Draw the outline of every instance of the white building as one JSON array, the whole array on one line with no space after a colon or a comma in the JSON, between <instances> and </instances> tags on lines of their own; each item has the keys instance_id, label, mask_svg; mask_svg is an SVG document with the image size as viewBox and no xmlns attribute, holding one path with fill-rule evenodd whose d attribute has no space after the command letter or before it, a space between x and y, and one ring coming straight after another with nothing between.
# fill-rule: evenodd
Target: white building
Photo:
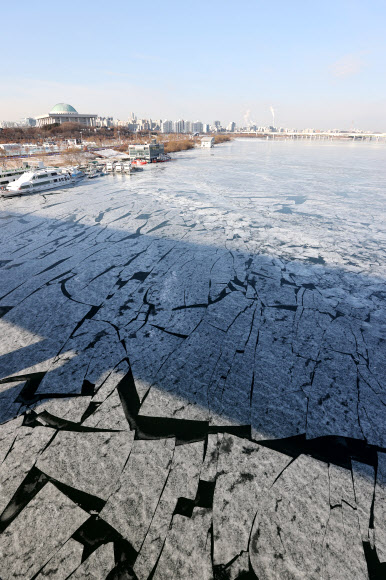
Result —
<instances>
[{"instance_id":1,"label":"white building","mask_svg":"<svg viewBox=\"0 0 386 580\"><path fill-rule=\"evenodd\" d=\"M35 127L36 125L36 121L35 119L30 117L25 117L27 118L22 118L20 121L20 126L23 127Z\"/></svg>"},{"instance_id":2,"label":"white building","mask_svg":"<svg viewBox=\"0 0 386 580\"><path fill-rule=\"evenodd\" d=\"M234 122L230 122L227 127L227 131L234 132L236 127L236 123Z\"/></svg>"},{"instance_id":3,"label":"white building","mask_svg":"<svg viewBox=\"0 0 386 580\"><path fill-rule=\"evenodd\" d=\"M92 127L96 126L97 114L80 114L70 105L63 103L59 103L53 107L53 109L47 114L36 117L37 126L40 127L57 123L61 124L67 122L78 123L82 125Z\"/></svg>"},{"instance_id":4,"label":"white building","mask_svg":"<svg viewBox=\"0 0 386 580\"><path fill-rule=\"evenodd\" d=\"M180 119L174 123L174 132L177 133L185 133L185 121Z\"/></svg>"},{"instance_id":5,"label":"white building","mask_svg":"<svg viewBox=\"0 0 386 580\"><path fill-rule=\"evenodd\" d=\"M113 117L97 117L95 124L95 126L100 127L113 127L114 123L114 121Z\"/></svg>"},{"instance_id":6,"label":"white building","mask_svg":"<svg viewBox=\"0 0 386 580\"><path fill-rule=\"evenodd\" d=\"M173 131L173 122L168 120L164 120L162 123L161 128L161 132L164 133L172 133Z\"/></svg>"}]
</instances>

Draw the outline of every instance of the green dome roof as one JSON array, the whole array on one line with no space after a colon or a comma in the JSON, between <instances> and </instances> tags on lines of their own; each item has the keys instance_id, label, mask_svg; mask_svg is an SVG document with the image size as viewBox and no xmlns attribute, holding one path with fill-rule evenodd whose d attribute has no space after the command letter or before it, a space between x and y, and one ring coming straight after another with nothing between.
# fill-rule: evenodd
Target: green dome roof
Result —
<instances>
[{"instance_id":1,"label":"green dome roof","mask_svg":"<svg viewBox=\"0 0 386 580\"><path fill-rule=\"evenodd\" d=\"M77 113L77 112L71 105L63 103L58 103L60 104L56 104L50 112L51 113L55 113L59 114L64 113Z\"/></svg>"}]
</instances>

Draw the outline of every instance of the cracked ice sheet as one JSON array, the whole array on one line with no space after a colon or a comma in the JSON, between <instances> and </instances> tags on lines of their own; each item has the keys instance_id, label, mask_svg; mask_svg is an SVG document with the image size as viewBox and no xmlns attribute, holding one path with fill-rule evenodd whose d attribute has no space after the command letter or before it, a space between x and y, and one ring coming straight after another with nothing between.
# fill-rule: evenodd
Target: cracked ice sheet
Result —
<instances>
[{"instance_id":1,"label":"cracked ice sheet","mask_svg":"<svg viewBox=\"0 0 386 580\"><path fill-rule=\"evenodd\" d=\"M5 377L14 374L20 374L27 369L31 372L44 371L50 367L51 359L56 356L80 319L87 313L90 307L70 301L65 297L53 286L44 287L7 313L0 321L6 327L2 329L0 349L1 357L1 376Z\"/></svg>"},{"instance_id":2,"label":"cracked ice sheet","mask_svg":"<svg viewBox=\"0 0 386 580\"><path fill-rule=\"evenodd\" d=\"M174 195L173 189L164 195L157 184L157 198L147 187L154 182L151 172L140 178L141 196L132 183L123 180L110 189L106 181L98 186L92 202L85 213L81 200L86 185L70 191L64 203L46 203L38 199L28 200L27 206L34 206L35 216L9 218L5 236L11 248L18 248L15 258L5 265L7 276L22 281L34 272L41 281L51 272L50 285L25 300L30 301L47 291L47 303L57 303L56 293L76 308L85 308L73 299L102 305L94 320L108 320L118 324L120 339L125 342L141 399L153 384L141 413L175 417L198 417L208 419L215 425L252 424L256 439L295 435L305 431L307 403L309 408L308 437L336 433L332 419L348 390L350 421L343 408L337 421L347 436L358 437L358 419L355 408L351 373L344 378L333 398L324 399L329 394L313 372L327 358L338 359L340 355L329 348L320 349L326 324L339 312L346 318L364 321L370 313L376 323L379 319L379 284L367 284L366 290L346 273L302 262L287 262L286 252L296 252L296 258L302 259L302 251L288 243L283 245L281 259L264 256L277 241L281 219L288 235L292 220L296 230L303 215L263 214L255 208L246 220L243 207L249 215L252 206L248 197L226 196L235 213L215 202L209 187L203 187L213 203L205 210L198 200L191 202L194 189L189 188L189 198ZM210 355L199 349L199 342L227 342L206 333L206 325L223 329L231 343L237 321L229 329L226 316L235 321L234 307L242 309L245 295L251 303L263 299L265 311L256 356L240 347L235 354L229 349L222 354L212 376ZM379 394L374 395L363 387L360 391L359 419L365 436L371 441L383 442L385 437L376 433L375 411L380 412ZM188 369L181 359L192 354L203 369L204 389L194 377L185 386L178 377ZM163 374L170 368L178 383L172 392L176 400L159 403L156 388L167 384ZM79 392L80 386L69 388L67 378L77 365L69 360L69 369L60 374L52 367L41 389L63 378L63 391ZM367 341L373 352L380 349L380 343L373 340L373 325L366 322ZM103 368L92 370L87 380L95 384L107 371ZM370 357L369 368L374 375L380 375L380 358ZM319 252L308 249L303 232L303 258L317 256ZM11 224L23 234L18 241L11 236ZM68 296L60 291L67 267L70 271L65 286ZM192 313L172 309L188 305L201 307L192 309ZM18 260L30 260L27 270L18 267ZM253 377L253 398L249 403L252 386L250 367L256 365ZM78 366L87 366L91 360L81 356ZM12 353L16 365L24 353ZM190 398L183 409L179 395ZM45 342L30 351L42 353ZM24 212L25 201L12 207ZM259 255L250 255L253 240ZM216 303L223 290L230 295ZM273 364L279 357L282 369ZM257 203L265 205L263 193ZM319 352L326 358L316 361ZM266 244L271 234L275 236Z\"/></svg>"},{"instance_id":3,"label":"cracked ice sheet","mask_svg":"<svg viewBox=\"0 0 386 580\"><path fill-rule=\"evenodd\" d=\"M102 425L113 430L116 410L119 428L125 424L115 395L116 377L109 374L127 355L142 404L141 415L200 419L210 420L211 428L251 424L254 439L276 439L306 432L308 438L340 434L385 447L384 338L384 212L383 163L374 164L375 150L361 143L360 166L373 166L362 184L353 179L355 148L350 148L350 163L342 161L336 174L335 146L317 147L318 172L327 160L324 176L315 184L309 146L294 155L294 145L280 144L280 167L285 159L292 171L279 172L261 153L266 144L239 142L216 149L214 159L197 150L164 168L153 168L132 178L109 176L92 185L85 183L56 194L0 201L2 249L0 283L6 296L0 301L0 316L16 326L12 351L1 360L5 375L48 370L40 394L61 393L61 401L41 402L65 417L80 420L84 411L64 395L81 392L83 380L96 385L92 403L103 405L85 421L94 428ZM368 537L366 522L372 483L365 485L352 467L362 538ZM212 482L217 472L216 441L224 436L212 435L201 478ZM333 536L347 515L338 502L329 534ZM328 469L335 496L347 478L346 471L335 475ZM111 326L105 343L88 347L98 334L97 325ZM382 514L378 499L378 542L382 553ZM270 159L278 161L277 151L270 143ZM377 494L381 499L382 475L378 474ZM277 212L285 204L292 213ZM22 411L13 408L6 419ZM76 328L87 314L92 318ZM242 171L246 160L251 171ZM77 350L66 350L73 341ZM91 399L82 397L85 408ZM249 316L255 310L254 323Z\"/></svg>"},{"instance_id":4,"label":"cracked ice sheet","mask_svg":"<svg viewBox=\"0 0 386 580\"><path fill-rule=\"evenodd\" d=\"M47 483L0 536L0 575L5 580L24 579L33 577L50 559L53 555L87 519L90 516L64 495L51 483Z\"/></svg>"},{"instance_id":5,"label":"cracked ice sheet","mask_svg":"<svg viewBox=\"0 0 386 580\"><path fill-rule=\"evenodd\" d=\"M60 354L54 362L50 370L38 387L37 394L42 395L47 393L76 394L81 394L84 379L94 384L109 370L117 365L125 356L125 351L114 328L109 323L92 320L85 320L82 324L66 343L70 352L76 352L77 356L67 359L67 353Z\"/></svg>"}]
</instances>

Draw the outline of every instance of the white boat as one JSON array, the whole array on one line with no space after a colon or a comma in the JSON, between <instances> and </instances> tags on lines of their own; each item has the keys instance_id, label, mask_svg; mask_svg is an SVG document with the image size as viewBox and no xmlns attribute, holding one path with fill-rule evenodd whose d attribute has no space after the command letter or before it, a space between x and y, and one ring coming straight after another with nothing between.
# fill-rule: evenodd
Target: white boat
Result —
<instances>
[{"instance_id":1,"label":"white boat","mask_svg":"<svg viewBox=\"0 0 386 580\"><path fill-rule=\"evenodd\" d=\"M6 169L0 170L0 189L4 188L10 183L18 179L24 172L25 174L25 169L20 167L19 168L13 169Z\"/></svg>"},{"instance_id":2,"label":"white boat","mask_svg":"<svg viewBox=\"0 0 386 580\"><path fill-rule=\"evenodd\" d=\"M107 172L113 172L115 167L115 162L108 161L106 164L106 168Z\"/></svg>"},{"instance_id":3,"label":"white boat","mask_svg":"<svg viewBox=\"0 0 386 580\"><path fill-rule=\"evenodd\" d=\"M117 162L114 167L114 171L116 172L123 173L124 171L124 163L120 162Z\"/></svg>"},{"instance_id":4,"label":"white boat","mask_svg":"<svg viewBox=\"0 0 386 580\"><path fill-rule=\"evenodd\" d=\"M130 174L132 171L132 167L131 162L124 162L123 165L123 172L127 174Z\"/></svg>"},{"instance_id":5,"label":"white boat","mask_svg":"<svg viewBox=\"0 0 386 580\"><path fill-rule=\"evenodd\" d=\"M10 194L20 195L22 194L38 192L65 186L74 182L76 180L67 172L62 172L55 168L48 168L35 171L29 171L25 173L16 180L7 186L5 195Z\"/></svg>"}]
</instances>

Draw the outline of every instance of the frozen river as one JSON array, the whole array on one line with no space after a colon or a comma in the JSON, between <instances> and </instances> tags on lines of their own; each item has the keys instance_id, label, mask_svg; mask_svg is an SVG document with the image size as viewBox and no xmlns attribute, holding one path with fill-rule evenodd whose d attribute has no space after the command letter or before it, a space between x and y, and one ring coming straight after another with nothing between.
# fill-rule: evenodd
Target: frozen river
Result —
<instances>
[{"instance_id":1,"label":"frozen river","mask_svg":"<svg viewBox=\"0 0 386 580\"><path fill-rule=\"evenodd\" d=\"M386 568L386 493L385 276L386 150L384 145L360 143L270 141L239 139L211 150L196 150L178 154L174 162L152 166L132 176L111 175L48 194L0 200L0 373L0 578L83 578L95 573L95 578L182 579L366 579Z\"/></svg>"}]
</instances>

